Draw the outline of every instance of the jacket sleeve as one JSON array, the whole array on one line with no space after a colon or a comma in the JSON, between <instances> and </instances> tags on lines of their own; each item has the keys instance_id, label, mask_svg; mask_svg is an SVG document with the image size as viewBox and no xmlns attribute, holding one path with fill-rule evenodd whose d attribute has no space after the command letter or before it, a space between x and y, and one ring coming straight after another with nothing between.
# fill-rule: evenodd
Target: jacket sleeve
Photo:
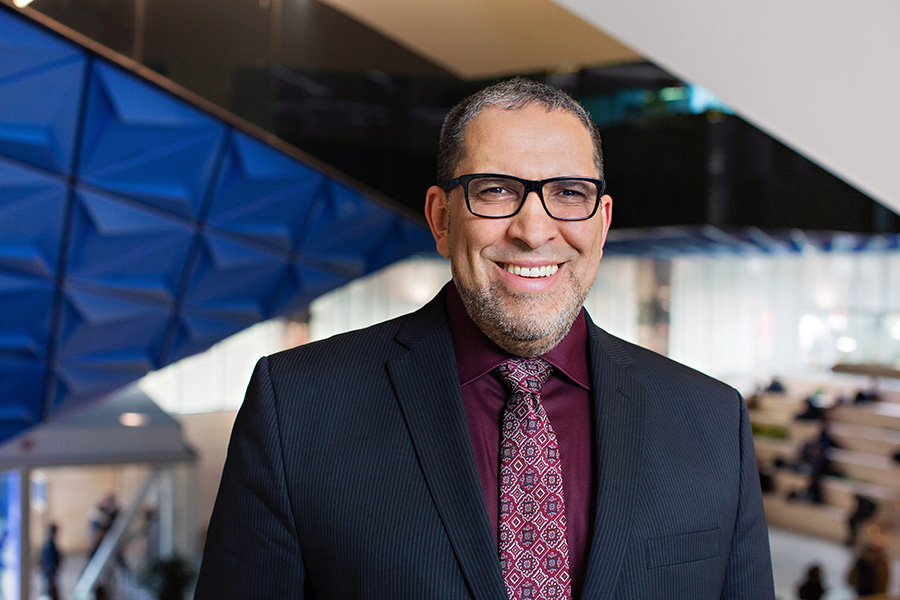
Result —
<instances>
[{"instance_id":1,"label":"jacket sleeve","mask_svg":"<svg viewBox=\"0 0 900 600\"><path fill-rule=\"evenodd\" d=\"M276 408L275 395L266 358L262 358L257 364L233 429L223 473L209 527L195 594L195 600L275 600L281 598L301 599L312 597L305 589L307 581L286 483L281 436Z\"/></svg>"},{"instance_id":2,"label":"jacket sleeve","mask_svg":"<svg viewBox=\"0 0 900 600\"><path fill-rule=\"evenodd\" d=\"M740 407L740 420L739 437L741 466L739 507L727 567L721 600L774 600L775 596L770 549L752 435L746 403L738 396Z\"/></svg>"}]
</instances>

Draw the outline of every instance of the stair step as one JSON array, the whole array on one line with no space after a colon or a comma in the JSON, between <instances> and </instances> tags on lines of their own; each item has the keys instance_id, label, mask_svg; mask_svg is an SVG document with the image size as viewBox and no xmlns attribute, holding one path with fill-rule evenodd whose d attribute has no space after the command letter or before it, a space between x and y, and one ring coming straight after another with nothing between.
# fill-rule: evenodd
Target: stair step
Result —
<instances>
[{"instance_id":1,"label":"stair step","mask_svg":"<svg viewBox=\"0 0 900 600\"><path fill-rule=\"evenodd\" d=\"M835 407L829 412L829 419L833 422L840 422L867 426L891 430L900 431L900 404L889 402L876 401L862 404L848 404Z\"/></svg>"},{"instance_id":2,"label":"stair step","mask_svg":"<svg viewBox=\"0 0 900 600\"><path fill-rule=\"evenodd\" d=\"M891 487L832 476L824 476L821 481L825 504L852 512L856 507L856 495L860 494L874 500L879 507L875 519L891 518L900 511L900 491ZM791 491L803 491L809 486L810 476L787 469L779 469L774 474L776 493L784 497Z\"/></svg>"},{"instance_id":3,"label":"stair step","mask_svg":"<svg viewBox=\"0 0 900 600\"><path fill-rule=\"evenodd\" d=\"M769 393L763 393L758 396L756 402L756 408L766 411L772 412L787 413L792 417L805 409L806 403L804 399L785 394Z\"/></svg>"},{"instance_id":4,"label":"stair step","mask_svg":"<svg viewBox=\"0 0 900 600\"><path fill-rule=\"evenodd\" d=\"M797 441L774 438L768 438L761 436L754 437L755 450L758 461L769 464L773 463L778 459L789 460L793 461L797 457L800 445Z\"/></svg>"},{"instance_id":5,"label":"stair step","mask_svg":"<svg viewBox=\"0 0 900 600\"><path fill-rule=\"evenodd\" d=\"M774 526L832 541L842 543L846 540L848 533L846 522L851 511L831 506L790 501L774 495L764 495L764 502L767 524Z\"/></svg>"},{"instance_id":6,"label":"stair step","mask_svg":"<svg viewBox=\"0 0 900 600\"><path fill-rule=\"evenodd\" d=\"M900 451L900 431L850 423L837 422L830 425L830 432L837 443L845 449L891 457L895 452Z\"/></svg>"},{"instance_id":7,"label":"stair step","mask_svg":"<svg viewBox=\"0 0 900 600\"><path fill-rule=\"evenodd\" d=\"M837 469L848 478L876 484L891 488L900 491L900 466L887 457L849 450L833 448L829 452L828 456Z\"/></svg>"}]
</instances>

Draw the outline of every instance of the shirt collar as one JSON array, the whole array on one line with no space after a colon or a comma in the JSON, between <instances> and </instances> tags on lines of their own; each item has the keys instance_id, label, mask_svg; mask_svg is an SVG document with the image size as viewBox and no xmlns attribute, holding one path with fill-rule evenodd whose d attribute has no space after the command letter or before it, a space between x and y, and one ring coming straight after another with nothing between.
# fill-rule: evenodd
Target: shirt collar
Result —
<instances>
[{"instance_id":1,"label":"shirt collar","mask_svg":"<svg viewBox=\"0 0 900 600\"><path fill-rule=\"evenodd\" d=\"M470 318L452 280L445 288L446 309L450 326L460 383L463 386L492 371L513 355L502 349L487 337ZM556 346L541 357L579 386L585 389L590 389L590 380L587 355L588 340L585 314L583 307L568 333Z\"/></svg>"}]
</instances>

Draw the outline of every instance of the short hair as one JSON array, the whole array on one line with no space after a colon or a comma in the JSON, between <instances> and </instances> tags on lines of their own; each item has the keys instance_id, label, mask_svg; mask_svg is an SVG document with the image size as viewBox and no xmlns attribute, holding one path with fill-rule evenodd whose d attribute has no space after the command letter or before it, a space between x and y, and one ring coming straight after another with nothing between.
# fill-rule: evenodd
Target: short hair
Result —
<instances>
[{"instance_id":1,"label":"short hair","mask_svg":"<svg viewBox=\"0 0 900 600\"><path fill-rule=\"evenodd\" d=\"M577 101L563 91L543 83L521 77L516 77L487 87L464 99L454 106L446 116L441 130L437 163L437 181L440 185L451 179L458 164L463 160L465 153L464 137L466 128L484 109L493 107L508 110L513 110L536 104L543 107L548 111L563 110L579 119L591 135L593 148L593 157L600 177L603 178L603 165L601 141L599 131L587 110Z\"/></svg>"}]
</instances>

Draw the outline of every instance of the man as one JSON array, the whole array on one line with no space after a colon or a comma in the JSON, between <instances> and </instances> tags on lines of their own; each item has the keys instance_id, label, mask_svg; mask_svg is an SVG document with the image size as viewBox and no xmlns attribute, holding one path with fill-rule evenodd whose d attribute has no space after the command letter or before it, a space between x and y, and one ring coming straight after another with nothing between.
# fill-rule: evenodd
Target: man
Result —
<instances>
[{"instance_id":1,"label":"man","mask_svg":"<svg viewBox=\"0 0 900 600\"><path fill-rule=\"evenodd\" d=\"M59 600L58 579L58 575L62 560L62 556L58 548L56 540L58 532L58 525L55 523L49 523L47 531L47 537L40 551L40 565L41 573L44 579L45 596L51 600Z\"/></svg>"},{"instance_id":2,"label":"man","mask_svg":"<svg viewBox=\"0 0 900 600\"><path fill-rule=\"evenodd\" d=\"M594 326L581 307L597 272L611 218L612 200L604 191L599 135L584 109L561 91L517 78L488 88L455 106L444 123L439 154L439 183L426 194L426 216L441 254L450 258L454 280L425 308L395 320L261 359L236 422L207 542L195 598L461 599L552 598L607 599L765 600L774 598L767 536L747 412L738 392L687 368L615 338Z\"/></svg>"}]
</instances>

